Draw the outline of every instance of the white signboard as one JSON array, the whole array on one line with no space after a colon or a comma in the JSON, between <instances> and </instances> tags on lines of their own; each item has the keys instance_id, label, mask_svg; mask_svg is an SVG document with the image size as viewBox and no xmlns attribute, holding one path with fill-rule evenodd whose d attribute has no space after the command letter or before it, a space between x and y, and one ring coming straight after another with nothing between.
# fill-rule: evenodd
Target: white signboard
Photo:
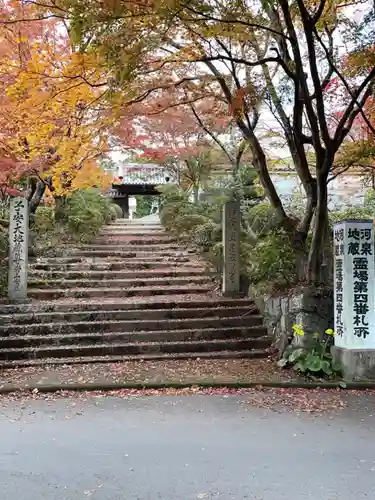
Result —
<instances>
[{"instance_id":1,"label":"white signboard","mask_svg":"<svg viewBox=\"0 0 375 500\"><path fill-rule=\"evenodd\" d=\"M374 245L374 229L372 220L347 220L334 225L334 253L335 257L334 276L334 298L335 320L335 345L342 348L351 349L370 349L375 348L375 280Z\"/></svg>"}]
</instances>

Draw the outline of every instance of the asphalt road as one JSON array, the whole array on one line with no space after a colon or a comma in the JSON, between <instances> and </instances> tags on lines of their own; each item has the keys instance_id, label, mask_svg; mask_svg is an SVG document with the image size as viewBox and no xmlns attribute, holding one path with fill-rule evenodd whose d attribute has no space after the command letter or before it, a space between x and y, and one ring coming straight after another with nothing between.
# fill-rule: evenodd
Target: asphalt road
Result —
<instances>
[{"instance_id":1,"label":"asphalt road","mask_svg":"<svg viewBox=\"0 0 375 500\"><path fill-rule=\"evenodd\" d=\"M0 470L1 500L188 500L193 499L312 500L352 500L373 499L375 495L375 424L371 409L361 411L346 410L335 416L327 415L314 418L309 415L278 412L255 408L243 401L246 397L187 396L183 397L156 397L125 399L109 398L81 400L32 401L26 404L0 402Z\"/></svg>"}]
</instances>

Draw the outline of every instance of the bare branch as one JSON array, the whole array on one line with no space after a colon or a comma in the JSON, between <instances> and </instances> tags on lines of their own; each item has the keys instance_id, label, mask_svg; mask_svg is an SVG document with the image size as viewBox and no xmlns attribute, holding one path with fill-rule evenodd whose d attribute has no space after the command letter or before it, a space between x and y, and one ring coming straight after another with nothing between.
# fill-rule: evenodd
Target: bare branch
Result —
<instances>
[{"instance_id":1,"label":"bare branch","mask_svg":"<svg viewBox=\"0 0 375 500\"><path fill-rule=\"evenodd\" d=\"M326 0L321 0L317 10L315 14L312 17L312 21L315 26L318 21L319 21L324 10L326 4Z\"/></svg>"},{"instance_id":2,"label":"bare branch","mask_svg":"<svg viewBox=\"0 0 375 500\"><path fill-rule=\"evenodd\" d=\"M359 95L356 97L347 82L344 76L341 72L337 67L332 59L331 55L329 50L324 43L316 29L315 30L315 35L320 44L324 51L331 67L332 67L334 73L336 73L339 78L352 99L354 99L356 104L360 109L359 111L366 124L375 136L375 129L366 115L362 107L359 106L358 99Z\"/></svg>"},{"instance_id":3,"label":"bare branch","mask_svg":"<svg viewBox=\"0 0 375 500\"><path fill-rule=\"evenodd\" d=\"M316 110L321 134L326 148L330 148L331 141L326 120L325 105L322 88L319 75L314 39L313 35L314 31L314 26L310 15L307 10L303 0L297 0L297 2L300 12L307 44L307 51L308 51L310 71L314 87L316 102L317 100Z\"/></svg>"},{"instance_id":4,"label":"bare branch","mask_svg":"<svg viewBox=\"0 0 375 500\"><path fill-rule=\"evenodd\" d=\"M183 20L188 21L192 21L196 23L201 20L210 21L226 24L237 24L245 26L249 28L257 28L261 30L267 31L274 34L288 39L288 37L283 33L258 23L245 21L236 19L220 19L193 8L188 4L183 4L184 7L189 11L197 15L201 16L201 18L185 19Z\"/></svg>"},{"instance_id":5,"label":"bare branch","mask_svg":"<svg viewBox=\"0 0 375 500\"><path fill-rule=\"evenodd\" d=\"M356 116L360 113L371 94L373 89L375 77L375 66L369 73L362 83L352 95L352 99L339 122L335 133L334 140L335 150L337 150L347 134L348 134ZM364 94L360 100L358 100L364 90L365 90Z\"/></svg>"},{"instance_id":6,"label":"bare branch","mask_svg":"<svg viewBox=\"0 0 375 500\"><path fill-rule=\"evenodd\" d=\"M328 49L327 50L326 55L329 66L326 75L323 80L321 84L321 88L323 92L325 91L327 87L330 82L331 78L335 71L335 67L333 63L333 33L332 29L331 31L327 29L326 31L328 36L329 46L324 48ZM315 99L316 95L315 92L311 97L311 99Z\"/></svg>"},{"instance_id":7,"label":"bare branch","mask_svg":"<svg viewBox=\"0 0 375 500\"><path fill-rule=\"evenodd\" d=\"M321 160L324 153L320 141L320 132L317 117L311 100L304 70L304 66L300 50L297 34L293 22L288 1L286 0L279 0L284 17L289 36L291 40L291 47L293 52L296 69L296 75L298 80L295 85L294 123L300 127L302 126L302 113L305 106L312 135L313 145L319 160Z\"/></svg>"},{"instance_id":8,"label":"bare branch","mask_svg":"<svg viewBox=\"0 0 375 500\"><path fill-rule=\"evenodd\" d=\"M233 160L223 143L219 140L213 132L208 129L203 122L199 116L193 104L194 103L190 103L190 107L198 123L202 129L203 130L212 138L228 158L231 164L233 164Z\"/></svg>"}]
</instances>

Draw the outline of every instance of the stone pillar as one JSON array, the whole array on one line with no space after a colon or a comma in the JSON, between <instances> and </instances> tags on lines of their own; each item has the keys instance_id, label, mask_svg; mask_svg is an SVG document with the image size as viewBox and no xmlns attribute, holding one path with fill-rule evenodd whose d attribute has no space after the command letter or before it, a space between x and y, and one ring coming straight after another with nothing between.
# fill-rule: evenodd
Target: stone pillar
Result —
<instances>
[{"instance_id":1,"label":"stone pillar","mask_svg":"<svg viewBox=\"0 0 375 500\"><path fill-rule=\"evenodd\" d=\"M132 196L128 198L129 212L129 219L133 219L136 212L137 206L137 202L135 197L133 196Z\"/></svg>"},{"instance_id":2,"label":"stone pillar","mask_svg":"<svg viewBox=\"0 0 375 500\"><path fill-rule=\"evenodd\" d=\"M347 220L334 225L334 253L335 257L334 276L335 341L332 350L333 357L342 364L344 378L349 380L357 378L375 379L375 272L374 249L374 229L372 220Z\"/></svg>"},{"instance_id":3,"label":"stone pillar","mask_svg":"<svg viewBox=\"0 0 375 500\"><path fill-rule=\"evenodd\" d=\"M240 226L240 204L239 200L233 200L225 203L223 207L222 232L223 252L223 266L222 289L223 296L237 296L240 292Z\"/></svg>"},{"instance_id":4,"label":"stone pillar","mask_svg":"<svg viewBox=\"0 0 375 500\"><path fill-rule=\"evenodd\" d=\"M10 205L9 245L9 262L8 285L8 298L11 300L18 300L22 301L27 299L27 280L28 258L28 227L29 223L28 218L28 200L22 197L12 198Z\"/></svg>"}]
</instances>

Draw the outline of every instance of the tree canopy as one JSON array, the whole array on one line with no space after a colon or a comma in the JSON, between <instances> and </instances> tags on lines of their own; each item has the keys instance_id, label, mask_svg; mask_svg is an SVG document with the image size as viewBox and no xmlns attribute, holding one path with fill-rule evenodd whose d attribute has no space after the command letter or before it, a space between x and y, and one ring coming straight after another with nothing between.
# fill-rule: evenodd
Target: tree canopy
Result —
<instances>
[{"instance_id":1,"label":"tree canopy","mask_svg":"<svg viewBox=\"0 0 375 500\"><path fill-rule=\"evenodd\" d=\"M368 157L374 132L372 114L375 74L374 11L370 2L349 2L321 0L298 0L220 1L152 0L148 2L112 0L47 0L43 4L31 1L34 18L60 20L66 27L75 49L68 62L74 67L68 75L78 82L88 69L94 73L82 81L94 81L94 89L105 81L106 98L115 112L114 129L123 127L123 137L133 137L134 128L124 124L124 115L140 107L160 114L160 121L163 112L173 116L173 127L178 128L178 114L189 108L209 141L215 138L204 129L206 122L196 110L204 109L204 119L212 112L208 129L215 132L215 116L237 128L245 142L265 193L276 212L279 223L302 252L308 252L307 274L309 281L318 281L321 277L323 253L328 232L328 184L340 163L351 166L346 154L354 156L351 133L356 134L361 123L369 134L361 151ZM305 213L298 220L287 212L271 178L268 157L268 148L275 143L287 148L306 195ZM310 230L312 234L311 244L307 237ZM77 64L81 65L79 78Z\"/></svg>"},{"instance_id":2,"label":"tree canopy","mask_svg":"<svg viewBox=\"0 0 375 500\"><path fill-rule=\"evenodd\" d=\"M97 158L106 150L109 124L106 108L102 105L103 88L106 84L92 54L83 54L75 50L64 24L56 18L34 21L22 20L38 16L37 11L33 5L20 2L5 3L2 7L1 16L4 20L0 28L1 51L0 64L0 138L5 158L13 158L13 174L7 181L16 180L26 174L38 180L30 185L35 188L38 182L52 189L55 196L60 196L80 187L108 185L109 180L96 163Z\"/></svg>"}]
</instances>

